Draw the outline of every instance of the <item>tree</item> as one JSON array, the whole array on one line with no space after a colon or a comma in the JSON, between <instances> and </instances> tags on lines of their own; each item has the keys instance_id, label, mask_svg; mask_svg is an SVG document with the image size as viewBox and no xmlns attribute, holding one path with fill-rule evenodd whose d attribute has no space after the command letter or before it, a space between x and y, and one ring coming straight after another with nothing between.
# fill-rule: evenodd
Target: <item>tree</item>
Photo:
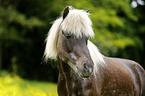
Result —
<instances>
[{"instance_id":1,"label":"tree","mask_svg":"<svg viewBox=\"0 0 145 96\"><path fill-rule=\"evenodd\" d=\"M9 67L9 65L8 63L14 63L13 60L9 60L13 58L18 58L20 53L16 49L20 48L21 43L22 44L26 44L24 43L29 42L28 38L25 37L28 33L36 28L45 26L45 22L44 22L36 17L34 16L28 17L24 14L17 11L15 7L18 7L13 5L17 4L18 3L11 4L10 1L3 1L1 2L0 13L0 45L0 58L1 64L0 62L0 67L2 67L2 63L2 61L6 64L3 65L4 69L5 67ZM10 50L13 52L8 52L6 51ZM6 62L4 61L6 61L8 62L6 63ZM15 52L17 53L12 53ZM6 59L4 60L1 59ZM11 66L13 66L12 64ZM4 56L6 57L3 57Z\"/></svg>"}]
</instances>

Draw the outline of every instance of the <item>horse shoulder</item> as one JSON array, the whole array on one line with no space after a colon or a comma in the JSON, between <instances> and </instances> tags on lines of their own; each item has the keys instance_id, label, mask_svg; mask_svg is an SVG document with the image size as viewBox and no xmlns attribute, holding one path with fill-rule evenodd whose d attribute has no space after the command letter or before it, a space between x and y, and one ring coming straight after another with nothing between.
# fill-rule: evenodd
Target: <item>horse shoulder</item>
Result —
<instances>
[{"instance_id":1,"label":"horse shoulder","mask_svg":"<svg viewBox=\"0 0 145 96\"><path fill-rule=\"evenodd\" d=\"M136 90L136 96L138 94L139 95L140 93L141 96L145 96L145 71L142 67L141 65L134 61L125 59L115 58L109 58L115 61L120 63L120 64L124 66L124 68L126 68L131 75L132 79L133 82Z\"/></svg>"}]
</instances>

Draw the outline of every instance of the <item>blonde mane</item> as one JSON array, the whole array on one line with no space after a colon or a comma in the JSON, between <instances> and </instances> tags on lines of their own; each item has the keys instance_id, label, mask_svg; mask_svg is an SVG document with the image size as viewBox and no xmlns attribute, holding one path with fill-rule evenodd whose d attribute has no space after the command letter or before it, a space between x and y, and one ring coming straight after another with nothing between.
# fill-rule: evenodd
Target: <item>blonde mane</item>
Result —
<instances>
[{"instance_id":1,"label":"blonde mane","mask_svg":"<svg viewBox=\"0 0 145 96\"><path fill-rule=\"evenodd\" d=\"M57 40L59 31L59 27L61 27L64 32L69 32L69 33L74 35L79 38L80 36L81 38L83 34L84 35L88 37L93 37L94 35L93 29L92 27L92 23L89 17L89 13L85 12L87 11L75 9L71 9L68 14L64 20L63 19L62 17L61 17L56 20L55 21L50 29L48 33L48 36L46 40L46 44L45 53L44 51L45 60L49 59L47 58L53 59L57 59ZM91 57L94 63L94 69L96 73L97 71L97 66L101 64L102 62L104 65L105 61L104 63L103 55L100 53L98 49L92 42L88 40L88 44L87 46L89 50Z\"/></svg>"},{"instance_id":2,"label":"blonde mane","mask_svg":"<svg viewBox=\"0 0 145 96\"><path fill-rule=\"evenodd\" d=\"M72 34L76 35L76 37L82 37L82 35L84 35L88 37L93 37L94 35L94 33L92 29L92 22L89 17L89 13L88 13L85 11L84 10L72 9L73 10L69 10L69 12L67 16L64 20L61 25L62 26L62 30L65 32L68 32Z\"/></svg>"},{"instance_id":3,"label":"blonde mane","mask_svg":"<svg viewBox=\"0 0 145 96\"><path fill-rule=\"evenodd\" d=\"M57 55L57 41L59 28L62 21L63 20L61 16L60 18L57 19L53 24L48 33L48 36L46 40L46 45L44 54L45 58L46 62L48 58L52 59L56 59Z\"/></svg>"}]
</instances>

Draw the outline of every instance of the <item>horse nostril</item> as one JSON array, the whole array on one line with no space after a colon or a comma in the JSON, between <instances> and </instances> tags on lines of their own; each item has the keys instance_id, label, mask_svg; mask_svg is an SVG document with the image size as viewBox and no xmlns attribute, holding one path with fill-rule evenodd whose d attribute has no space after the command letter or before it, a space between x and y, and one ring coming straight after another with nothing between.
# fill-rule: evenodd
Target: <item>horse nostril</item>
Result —
<instances>
[{"instance_id":1,"label":"horse nostril","mask_svg":"<svg viewBox=\"0 0 145 96\"><path fill-rule=\"evenodd\" d=\"M85 62L83 65L84 65L84 72L92 73L93 71L92 67L90 66Z\"/></svg>"},{"instance_id":2,"label":"horse nostril","mask_svg":"<svg viewBox=\"0 0 145 96\"><path fill-rule=\"evenodd\" d=\"M86 62L85 64L84 62L84 69L88 69L87 66Z\"/></svg>"}]
</instances>

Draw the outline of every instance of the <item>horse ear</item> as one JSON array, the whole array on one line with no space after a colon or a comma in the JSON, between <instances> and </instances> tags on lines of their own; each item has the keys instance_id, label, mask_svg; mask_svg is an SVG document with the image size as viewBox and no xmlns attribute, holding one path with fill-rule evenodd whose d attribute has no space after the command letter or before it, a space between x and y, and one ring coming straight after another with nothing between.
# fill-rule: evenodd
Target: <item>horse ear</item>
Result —
<instances>
[{"instance_id":1,"label":"horse ear","mask_svg":"<svg viewBox=\"0 0 145 96\"><path fill-rule=\"evenodd\" d=\"M90 9L89 9L85 12L90 13Z\"/></svg>"},{"instance_id":2,"label":"horse ear","mask_svg":"<svg viewBox=\"0 0 145 96\"><path fill-rule=\"evenodd\" d=\"M64 9L63 13L62 17L63 15L63 19L66 19L64 18L68 15L69 11L69 7L68 6Z\"/></svg>"}]
</instances>

